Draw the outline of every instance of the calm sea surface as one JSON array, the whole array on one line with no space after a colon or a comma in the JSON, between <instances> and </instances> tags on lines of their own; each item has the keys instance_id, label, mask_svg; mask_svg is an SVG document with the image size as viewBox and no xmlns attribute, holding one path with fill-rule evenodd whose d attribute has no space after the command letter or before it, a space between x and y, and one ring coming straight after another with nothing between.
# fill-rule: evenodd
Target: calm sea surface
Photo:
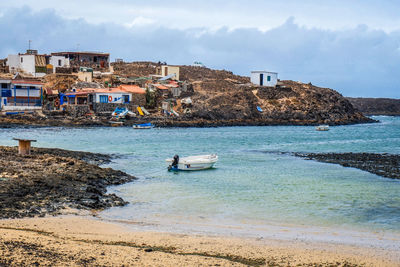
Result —
<instances>
[{"instance_id":1,"label":"calm sea surface","mask_svg":"<svg viewBox=\"0 0 400 267\"><path fill-rule=\"evenodd\" d=\"M59 148L117 154L117 158L108 166L125 171L140 178L136 181L122 186L112 187L108 191L115 193L131 203L127 207L109 209L100 214L103 218L122 221L150 229L200 231L206 228L210 231L241 232L256 232L266 225L285 225L293 227L311 226L400 234L400 181L383 178L360 170L306 160L278 153L283 152L382 152L400 154L400 117L373 117L381 123L333 127L327 132L317 132L314 127L286 126L256 127L240 127L134 130L130 128L54 128L2 129L0 135L0 145L16 145L12 137L25 137L39 140L34 146ZM166 170L165 159L176 154L183 155L218 153L220 159L215 168L207 171L171 173Z\"/></svg>"}]
</instances>

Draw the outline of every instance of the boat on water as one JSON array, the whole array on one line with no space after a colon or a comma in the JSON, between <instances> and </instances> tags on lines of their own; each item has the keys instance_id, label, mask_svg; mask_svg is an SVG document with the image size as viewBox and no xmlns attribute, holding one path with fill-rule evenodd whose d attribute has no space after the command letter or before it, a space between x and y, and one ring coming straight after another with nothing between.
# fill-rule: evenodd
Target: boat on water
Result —
<instances>
[{"instance_id":1,"label":"boat on water","mask_svg":"<svg viewBox=\"0 0 400 267\"><path fill-rule=\"evenodd\" d=\"M135 124L133 125L133 129L150 129L154 127L155 126L151 123L146 123L142 124Z\"/></svg>"},{"instance_id":2,"label":"boat on water","mask_svg":"<svg viewBox=\"0 0 400 267\"><path fill-rule=\"evenodd\" d=\"M329 131L329 125L320 125L316 127L316 130L319 131Z\"/></svg>"},{"instance_id":3,"label":"boat on water","mask_svg":"<svg viewBox=\"0 0 400 267\"><path fill-rule=\"evenodd\" d=\"M169 164L168 170L173 171L188 171L203 170L212 168L214 165L218 160L218 156L215 154L210 154L208 155L201 155L184 157L180 158L177 154L172 158L166 160Z\"/></svg>"}]
</instances>

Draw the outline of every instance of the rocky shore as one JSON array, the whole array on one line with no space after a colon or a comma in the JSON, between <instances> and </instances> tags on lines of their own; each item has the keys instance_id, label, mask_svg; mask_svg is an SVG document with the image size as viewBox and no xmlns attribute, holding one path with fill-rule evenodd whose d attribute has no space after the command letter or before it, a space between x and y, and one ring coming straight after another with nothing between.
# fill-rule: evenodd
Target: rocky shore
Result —
<instances>
[{"instance_id":1,"label":"rocky shore","mask_svg":"<svg viewBox=\"0 0 400 267\"><path fill-rule=\"evenodd\" d=\"M63 150L59 149L33 148L31 155L19 156L17 147L0 147L0 218L16 218L42 216L49 214L56 215L62 213L63 209L69 208L85 210L97 210L115 206L122 206L126 204L124 200L114 194L106 194L107 186L121 184L132 181L135 177L110 168L102 168L98 166L110 162L111 156L107 155Z\"/></svg>"},{"instance_id":2,"label":"rocky shore","mask_svg":"<svg viewBox=\"0 0 400 267\"><path fill-rule=\"evenodd\" d=\"M321 162L339 164L344 167L350 167L355 168L369 172L383 177L395 179L400 179L400 155L387 154L365 153L292 153L293 155L304 158Z\"/></svg>"},{"instance_id":3,"label":"rocky shore","mask_svg":"<svg viewBox=\"0 0 400 267\"><path fill-rule=\"evenodd\" d=\"M150 122L157 127L177 127L181 128L194 127L200 128L205 127L246 126L259 126L304 125L316 125L320 124L318 121L305 119L306 120L290 120L275 118L252 118L230 119L210 119L187 117L170 118L158 117L146 117L142 118L129 118L122 121L122 126L130 127L134 124L146 123ZM23 114L19 115L0 116L0 128L35 127L111 127L110 118L105 116L99 117L82 117L78 118L68 117L46 117L46 118L32 114ZM363 123L372 123L378 121L365 117L363 118L357 118L344 121L332 121L329 125L339 125Z\"/></svg>"}]
</instances>

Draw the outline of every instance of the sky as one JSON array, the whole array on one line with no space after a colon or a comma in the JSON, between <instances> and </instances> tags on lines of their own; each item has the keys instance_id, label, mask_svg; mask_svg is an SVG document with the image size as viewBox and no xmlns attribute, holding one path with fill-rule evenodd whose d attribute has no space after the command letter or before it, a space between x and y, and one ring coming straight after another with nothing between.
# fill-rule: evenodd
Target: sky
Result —
<instances>
[{"instance_id":1,"label":"sky","mask_svg":"<svg viewBox=\"0 0 400 267\"><path fill-rule=\"evenodd\" d=\"M130 0L83 0L79 1L35 0L0 1L0 58L5 58L9 54L24 52L28 47L28 40L32 40L31 47L42 53L71 50L76 51L101 51L110 53L112 59L121 58L125 61L164 61L170 64L189 65L198 60L210 68L229 70L237 74L249 76L252 70L264 70L278 72L279 78L312 83L317 86L333 88L345 96L358 97L381 97L400 98L400 1L384 0L305 0L301 1L287 0L283 1L257 0L204 0L200 1L182 0L148 0L144 1Z\"/></svg>"}]
</instances>

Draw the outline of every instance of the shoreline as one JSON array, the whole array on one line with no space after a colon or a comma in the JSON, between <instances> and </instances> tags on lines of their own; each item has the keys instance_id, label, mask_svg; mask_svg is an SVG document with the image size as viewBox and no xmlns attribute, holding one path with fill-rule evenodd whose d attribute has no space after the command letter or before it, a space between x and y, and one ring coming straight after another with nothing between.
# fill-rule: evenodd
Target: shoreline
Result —
<instances>
[{"instance_id":1,"label":"shoreline","mask_svg":"<svg viewBox=\"0 0 400 267\"><path fill-rule=\"evenodd\" d=\"M157 117L145 117L141 118L137 118L122 120L123 126L130 127L135 124L151 122L157 127L166 128L193 128L216 127L252 126L316 126L322 124L327 124L323 121L311 120L290 120L262 119L258 118L248 119L220 119L210 120L199 118L189 118L181 117L177 118ZM78 127L112 127L109 116L104 117L104 116L94 118L88 117L67 117L55 118L30 114L19 115L6 115L0 116L0 128L11 128L48 127L69 127L73 128ZM378 121L367 117L367 118L360 120L338 121L327 123L332 126L349 125L371 123L377 123Z\"/></svg>"},{"instance_id":2,"label":"shoreline","mask_svg":"<svg viewBox=\"0 0 400 267\"><path fill-rule=\"evenodd\" d=\"M98 214L94 215L91 217L102 221L114 224L122 225L133 231L165 233L189 235L195 235L221 237L232 237L242 239L273 240L308 242L314 243L315 242L327 243L335 245L344 245L369 248L386 249L400 251L400 230L386 229L376 229L353 225L328 225L298 224L283 222L262 221L228 222L224 221L224 224L214 221L194 221L190 220L177 222L173 220L143 221L139 220L117 219L102 216Z\"/></svg>"},{"instance_id":3,"label":"shoreline","mask_svg":"<svg viewBox=\"0 0 400 267\"><path fill-rule=\"evenodd\" d=\"M208 235L137 231L118 223L113 223L95 218L69 215L49 218L10 219L0 220L0 254L3 264L17 264L22 262L27 265L37 262L43 264L50 263L58 265L67 264L80 264L85 263L93 265L114 265L171 266L195 265L204 266L340 266L400 266L400 255L394 250L324 242L303 241L298 239L284 240L277 238L241 238L226 236L212 236Z\"/></svg>"},{"instance_id":4,"label":"shoreline","mask_svg":"<svg viewBox=\"0 0 400 267\"><path fill-rule=\"evenodd\" d=\"M19 183L13 199L2 193L0 224L0 265L33 265L37 263L57 265L75 264L80 265L124 265L165 266L208 265L221 266L325 266L400 266L400 261L398 235L388 236L390 231L370 232L363 235L361 231L348 236L349 232L338 229L318 227L287 226L280 223L276 225L260 225L265 234L250 236L237 236L227 231L220 235L198 231L184 231L183 223L176 226L184 232L145 230L143 221L136 230L126 222L96 217L96 213L100 210L114 206L122 206L127 203L117 195L107 192L106 186L134 181L135 177L109 168L100 168L99 165L110 162L112 156L94 153L43 148L32 148L32 156L17 156L17 147L1 147L2 160L8 161L9 169L16 173L5 172L8 177L0 182L4 190L10 187L12 179L28 180L34 178L31 182L41 184L40 188L32 188L26 192L29 198L21 197L20 193L25 184L31 187L32 183ZM60 184L45 177L55 175L64 182ZM30 196L32 192L40 193L45 198L35 197ZM56 188L44 194L41 189ZM248 233L251 229L243 227L241 232ZM346 237L353 240L344 243ZM52 185L43 188L43 183ZM5 178L4 170L0 177ZM67 194L62 193L69 190L73 190ZM74 186L70 187L70 178ZM59 217L48 217L55 214ZM62 171L58 172L60 164Z\"/></svg>"}]
</instances>

